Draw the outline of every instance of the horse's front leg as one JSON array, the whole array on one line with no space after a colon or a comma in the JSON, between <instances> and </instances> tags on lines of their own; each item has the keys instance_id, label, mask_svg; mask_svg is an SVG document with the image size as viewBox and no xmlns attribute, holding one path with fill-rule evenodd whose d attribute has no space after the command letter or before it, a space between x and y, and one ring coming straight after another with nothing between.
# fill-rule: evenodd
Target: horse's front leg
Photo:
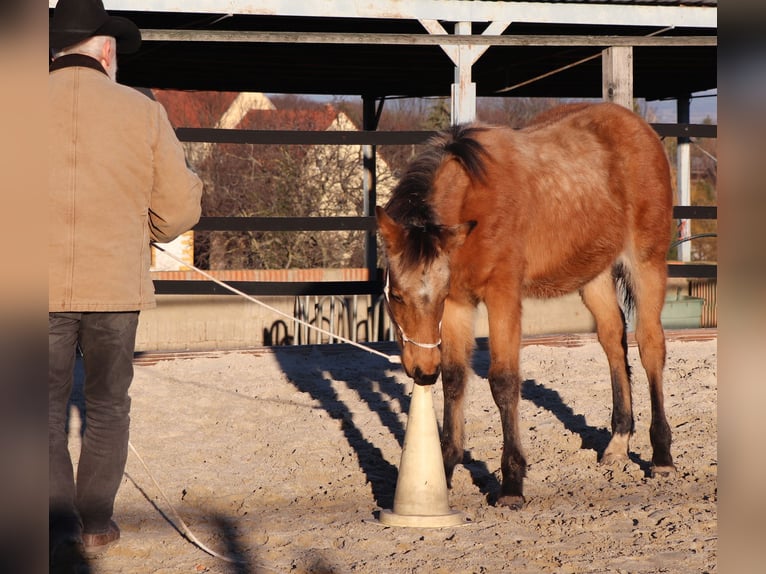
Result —
<instances>
[{"instance_id":1,"label":"horse's front leg","mask_svg":"<svg viewBox=\"0 0 766 574\"><path fill-rule=\"evenodd\" d=\"M453 474L455 466L463 461L464 453L464 399L470 359L474 346L473 326L475 307L469 304L460 304L448 299L445 303L445 309L442 321L442 363L441 367L444 402L443 422L441 440L442 453L448 487L451 487Z\"/></svg>"},{"instance_id":2,"label":"horse's front leg","mask_svg":"<svg viewBox=\"0 0 766 574\"><path fill-rule=\"evenodd\" d=\"M490 355L489 383L493 398L500 412L503 435L503 444L501 464L502 478L501 491L496 504L519 510L524 504L523 487L523 480L526 475L526 461L521 445L519 433L519 416L518 409L521 393L521 378L519 370L519 362L521 331L521 302L519 293L509 293L506 283L494 297L490 291L486 300L489 317Z\"/></svg>"}]
</instances>

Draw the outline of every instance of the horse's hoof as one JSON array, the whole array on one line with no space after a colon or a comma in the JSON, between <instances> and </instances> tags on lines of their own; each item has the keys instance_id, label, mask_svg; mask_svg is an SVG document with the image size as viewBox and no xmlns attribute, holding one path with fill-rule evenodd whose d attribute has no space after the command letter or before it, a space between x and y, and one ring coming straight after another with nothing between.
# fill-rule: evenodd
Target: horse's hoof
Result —
<instances>
[{"instance_id":1,"label":"horse's hoof","mask_svg":"<svg viewBox=\"0 0 766 574\"><path fill-rule=\"evenodd\" d=\"M652 465L650 472L651 478L667 478L676 475L676 468L673 466L656 466Z\"/></svg>"},{"instance_id":2,"label":"horse's hoof","mask_svg":"<svg viewBox=\"0 0 766 574\"><path fill-rule=\"evenodd\" d=\"M623 464L628 461L627 455L611 453L604 453L600 460L598 461L600 465L609 466L614 465Z\"/></svg>"},{"instance_id":3,"label":"horse's hoof","mask_svg":"<svg viewBox=\"0 0 766 574\"><path fill-rule=\"evenodd\" d=\"M497 501L497 505L506 507L512 510L519 510L523 507L525 500L523 496L517 495L505 495L499 497Z\"/></svg>"},{"instance_id":4,"label":"horse's hoof","mask_svg":"<svg viewBox=\"0 0 766 574\"><path fill-rule=\"evenodd\" d=\"M614 433L599 462L600 464L604 465L623 464L628 461L629 444L630 434L628 433Z\"/></svg>"}]
</instances>

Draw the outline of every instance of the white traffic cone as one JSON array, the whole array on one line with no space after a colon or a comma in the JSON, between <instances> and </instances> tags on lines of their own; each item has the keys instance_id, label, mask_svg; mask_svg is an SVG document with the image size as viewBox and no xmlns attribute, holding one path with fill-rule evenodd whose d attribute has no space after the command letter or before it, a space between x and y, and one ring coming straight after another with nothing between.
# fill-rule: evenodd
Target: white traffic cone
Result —
<instances>
[{"instance_id":1,"label":"white traffic cone","mask_svg":"<svg viewBox=\"0 0 766 574\"><path fill-rule=\"evenodd\" d=\"M465 522L461 513L450 509L448 501L448 492L435 413L433 405L433 385L415 385L414 383L394 499L393 510L381 510L379 519L382 524L390 526L433 527L444 527L460 525Z\"/></svg>"}]
</instances>

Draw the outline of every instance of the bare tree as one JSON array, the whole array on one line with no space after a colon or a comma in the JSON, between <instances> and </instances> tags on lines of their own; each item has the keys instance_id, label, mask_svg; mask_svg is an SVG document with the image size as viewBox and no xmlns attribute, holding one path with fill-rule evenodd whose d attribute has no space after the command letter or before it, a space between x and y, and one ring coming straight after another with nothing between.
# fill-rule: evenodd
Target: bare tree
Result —
<instances>
[{"instance_id":1,"label":"bare tree","mask_svg":"<svg viewBox=\"0 0 766 574\"><path fill-rule=\"evenodd\" d=\"M205 144L204 154L198 152L196 168L207 184L203 203L203 214L209 216L324 216L363 215L362 160L360 146L261 145L241 144ZM196 262L213 269L255 268L264 269L332 267L358 267L364 264L364 232L263 232L199 232L196 241ZM384 100L378 129L387 131L434 130L443 128L450 122L446 98L393 98ZM562 102L552 98L479 98L476 118L483 122L523 127L536 115ZM380 190L391 190L412 159L423 149L420 144L378 146L378 203L385 203L386 195ZM326 109L329 103L292 95L271 97L278 109L309 113ZM359 126L362 118L362 100L336 99L330 104ZM699 257L709 257L710 248L698 248ZM652 109L647 106L636 110L643 115L651 115ZM267 129L290 129L295 126L272 126ZM715 142L702 142L703 146L715 148ZM675 153L670 148L672 138L667 139L669 153ZM355 129L347 126L338 129Z\"/></svg>"},{"instance_id":2,"label":"bare tree","mask_svg":"<svg viewBox=\"0 0 766 574\"><path fill-rule=\"evenodd\" d=\"M210 147L207 155L197 167L209 191L203 200L203 214L210 216L338 216L363 214L362 163L360 146L326 145L286 145L219 144ZM215 232L199 233L195 257L199 263L213 269L250 268L269 269L362 266L364 259L363 231L305 232L255 232ZM379 186L390 185L391 175L383 171L379 176ZM300 102L287 100L299 109L305 111ZM327 129L324 125L312 128L304 125L301 129ZM354 129L354 125L344 124L338 129ZM326 110L325 104L314 106L314 110Z\"/></svg>"},{"instance_id":3,"label":"bare tree","mask_svg":"<svg viewBox=\"0 0 766 574\"><path fill-rule=\"evenodd\" d=\"M522 127L537 115L561 103L561 100L554 98L524 98L508 97L506 98L479 98L477 106L477 119L487 123L506 125L516 128Z\"/></svg>"}]
</instances>

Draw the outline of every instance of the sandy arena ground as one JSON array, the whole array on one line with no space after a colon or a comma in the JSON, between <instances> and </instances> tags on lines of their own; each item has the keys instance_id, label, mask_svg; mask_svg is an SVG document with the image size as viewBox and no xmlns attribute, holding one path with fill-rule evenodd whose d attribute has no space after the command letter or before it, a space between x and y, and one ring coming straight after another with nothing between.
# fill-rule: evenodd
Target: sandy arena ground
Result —
<instances>
[{"instance_id":1,"label":"sandy arena ground","mask_svg":"<svg viewBox=\"0 0 766 574\"><path fill-rule=\"evenodd\" d=\"M485 344L476 352L466 409L466 464L457 468L448 503L465 515L466 525L441 529L388 527L375 520L380 510L392 508L409 403L410 382L401 369L383 358L345 345L259 349L249 351L182 355L169 359L149 355L138 357L133 392L131 442L170 501L171 509L135 454L131 453L114 515L122 530L121 542L90 562L92 573L259 573L575 573L716 572L717 549L716 340L714 331L702 342L669 337L665 392L667 413L673 432L677 476L670 479L647 478L650 459L648 390L636 347L630 347L636 428L628 464L606 467L596 463L609 438L611 400L606 361L600 346L587 336L568 338L572 346L550 346L528 341L522 352L521 430L529 467L525 485L526 507L518 512L490 505L499 488L500 423L486 380L488 357ZM205 553L181 534L176 511L203 545L240 561L233 564ZM435 384L434 408L441 422L441 384ZM75 416L70 447L75 457L79 448ZM395 354L395 346L377 347Z\"/></svg>"}]
</instances>

